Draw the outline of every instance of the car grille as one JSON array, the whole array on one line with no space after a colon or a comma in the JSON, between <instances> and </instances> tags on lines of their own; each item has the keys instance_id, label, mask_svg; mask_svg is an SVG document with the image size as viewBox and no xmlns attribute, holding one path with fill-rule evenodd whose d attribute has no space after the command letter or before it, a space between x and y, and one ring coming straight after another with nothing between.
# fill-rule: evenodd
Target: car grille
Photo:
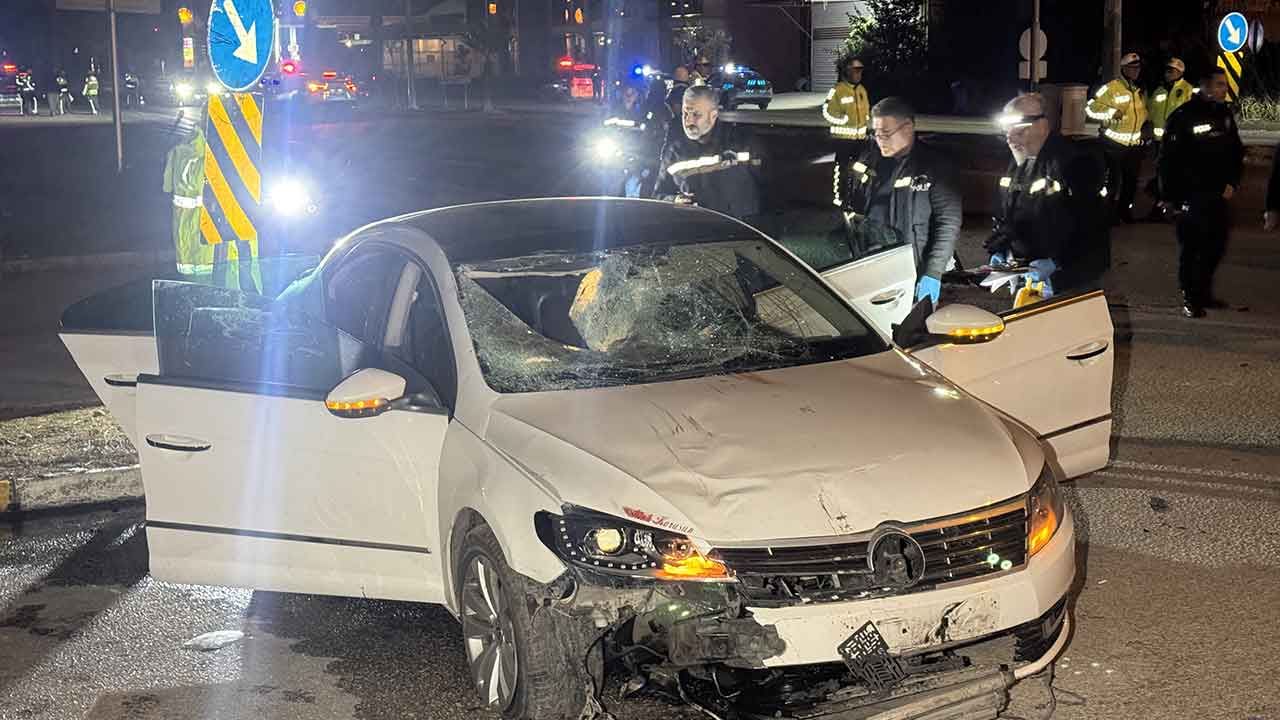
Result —
<instances>
[{"instance_id":1,"label":"car grille","mask_svg":"<svg viewBox=\"0 0 1280 720\"><path fill-rule=\"evenodd\" d=\"M975 520L970 516L957 518L954 523L929 522L901 527L919 544L924 554L924 575L910 588L883 587L870 572L867 560L869 538L846 542L807 546L786 546L751 548L718 548L715 553L736 575L747 600L753 604L773 606L837 601L920 592L948 583L968 580L1020 568L1026 561L1026 516L1024 507L1004 505L999 512Z\"/></svg>"}]
</instances>

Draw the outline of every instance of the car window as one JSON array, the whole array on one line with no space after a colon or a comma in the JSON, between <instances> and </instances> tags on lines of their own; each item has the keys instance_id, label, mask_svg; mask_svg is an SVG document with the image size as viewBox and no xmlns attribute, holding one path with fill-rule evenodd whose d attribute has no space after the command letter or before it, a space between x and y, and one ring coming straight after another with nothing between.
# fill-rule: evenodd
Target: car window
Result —
<instances>
[{"instance_id":1,"label":"car window","mask_svg":"<svg viewBox=\"0 0 1280 720\"><path fill-rule=\"evenodd\" d=\"M414 262L405 266L388 321L385 336L385 351L420 373L431 385L446 406L452 408L456 393L456 364L439 296L430 274Z\"/></svg>"},{"instance_id":2,"label":"car window","mask_svg":"<svg viewBox=\"0 0 1280 720\"><path fill-rule=\"evenodd\" d=\"M906 241L899 232L892 228L864 218L848 218L840 209L816 210L802 209L753 218L750 223L777 241L811 267L821 272L857 261L903 245Z\"/></svg>"},{"instance_id":3,"label":"car window","mask_svg":"<svg viewBox=\"0 0 1280 720\"><path fill-rule=\"evenodd\" d=\"M377 347L382 347L384 326L398 284L397 280L408 261L404 256L394 249L378 246L357 249L343 259L335 269L325 276L325 307L326 321L364 343Z\"/></svg>"}]
</instances>

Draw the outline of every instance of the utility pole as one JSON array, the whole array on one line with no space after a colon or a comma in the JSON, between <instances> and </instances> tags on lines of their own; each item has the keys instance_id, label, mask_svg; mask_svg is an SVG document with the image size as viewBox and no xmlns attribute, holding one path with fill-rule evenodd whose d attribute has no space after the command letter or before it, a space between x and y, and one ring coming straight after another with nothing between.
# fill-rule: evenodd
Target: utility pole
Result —
<instances>
[{"instance_id":1,"label":"utility pole","mask_svg":"<svg viewBox=\"0 0 1280 720\"><path fill-rule=\"evenodd\" d=\"M1105 0L1104 7L1104 16L1103 61L1104 81L1119 76L1122 49L1122 16L1123 0Z\"/></svg>"},{"instance_id":2,"label":"utility pole","mask_svg":"<svg viewBox=\"0 0 1280 720\"><path fill-rule=\"evenodd\" d=\"M122 116L120 102L120 90L121 84L119 68L119 61L117 31L117 17L115 5L115 0L108 0L110 47L112 78L113 116L117 162L117 173L122 174L124 165L123 158L124 153L123 147Z\"/></svg>"},{"instance_id":3,"label":"utility pole","mask_svg":"<svg viewBox=\"0 0 1280 720\"><path fill-rule=\"evenodd\" d=\"M404 0L404 41L405 51L404 55L407 97L407 109L412 110L419 110L416 99L414 71L413 40L410 25L412 14L412 0Z\"/></svg>"},{"instance_id":4,"label":"utility pole","mask_svg":"<svg viewBox=\"0 0 1280 720\"><path fill-rule=\"evenodd\" d=\"M1039 69L1040 50L1038 40L1040 32L1040 0L1033 0L1032 24L1030 37L1029 72L1030 90L1034 92L1037 88L1040 80Z\"/></svg>"}]
</instances>

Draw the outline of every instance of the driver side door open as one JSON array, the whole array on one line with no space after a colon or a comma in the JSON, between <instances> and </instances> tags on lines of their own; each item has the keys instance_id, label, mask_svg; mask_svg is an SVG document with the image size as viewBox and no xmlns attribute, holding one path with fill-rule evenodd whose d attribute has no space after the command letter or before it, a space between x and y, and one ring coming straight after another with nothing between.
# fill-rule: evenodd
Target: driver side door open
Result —
<instances>
[{"instance_id":1,"label":"driver side door open","mask_svg":"<svg viewBox=\"0 0 1280 720\"><path fill-rule=\"evenodd\" d=\"M452 388L439 390L413 367L411 348L429 345L424 334L444 333L443 320L424 317L440 308L428 273L400 250L369 244L356 248L324 276L325 310L338 328L282 306L250 310L215 295L231 291L178 284L156 285L158 374L140 376L137 388L137 433L145 490L151 572L161 580L281 591L433 602L444 600L436 505L438 466L450 416L442 398L452 397ZM408 400L372 417L339 417L326 407L326 395L340 380L365 367L379 368L406 378ZM452 367L437 376L452 378Z\"/></svg>"}]
</instances>

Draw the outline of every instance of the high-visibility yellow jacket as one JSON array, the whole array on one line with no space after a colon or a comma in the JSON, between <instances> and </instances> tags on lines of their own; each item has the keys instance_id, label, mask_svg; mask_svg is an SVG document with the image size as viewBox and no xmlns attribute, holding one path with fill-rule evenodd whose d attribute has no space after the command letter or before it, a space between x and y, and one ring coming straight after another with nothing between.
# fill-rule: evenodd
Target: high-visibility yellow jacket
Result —
<instances>
[{"instance_id":1,"label":"high-visibility yellow jacket","mask_svg":"<svg viewBox=\"0 0 1280 720\"><path fill-rule=\"evenodd\" d=\"M1138 87L1120 77L1099 88L1086 108L1086 115L1090 118L1102 122L1103 128L1102 133L1105 138L1122 146L1134 146L1140 144L1142 137L1142 129L1147 119L1147 113L1142 94Z\"/></svg>"},{"instance_id":2,"label":"high-visibility yellow jacket","mask_svg":"<svg viewBox=\"0 0 1280 720\"><path fill-rule=\"evenodd\" d=\"M1162 86L1156 88L1150 95L1147 104L1155 138L1159 140L1163 138L1165 125L1170 114L1176 109L1191 98L1195 90L1185 79L1179 78L1170 89Z\"/></svg>"},{"instance_id":3,"label":"high-visibility yellow jacket","mask_svg":"<svg viewBox=\"0 0 1280 720\"><path fill-rule=\"evenodd\" d=\"M822 107L822 115L830 125L832 135L849 139L864 140L867 136L870 117L870 105L867 91L862 84L855 85L841 80L828 94L826 101Z\"/></svg>"}]
</instances>

